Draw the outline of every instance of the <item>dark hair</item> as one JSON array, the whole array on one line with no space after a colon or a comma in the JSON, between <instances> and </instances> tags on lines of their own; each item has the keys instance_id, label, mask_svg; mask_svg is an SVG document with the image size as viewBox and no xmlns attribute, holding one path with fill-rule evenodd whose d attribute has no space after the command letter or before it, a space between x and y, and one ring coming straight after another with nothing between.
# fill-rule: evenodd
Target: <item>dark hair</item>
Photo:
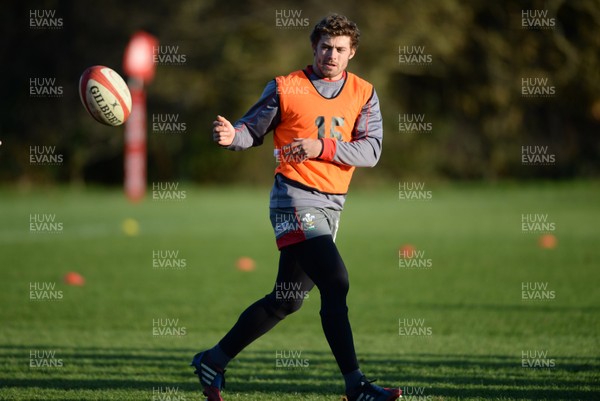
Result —
<instances>
[{"instance_id":1,"label":"dark hair","mask_svg":"<svg viewBox=\"0 0 600 401\"><path fill-rule=\"evenodd\" d=\"M349 36L351 40L351 46L354 50L358 47L360 36L360 31L355 23L351 21L345 16L337 14L333 14L324 18L318 23L315 26L310 36L310 39L313 46L317 45L322 35L337 36Z\"/></svg>"}]
</instances>

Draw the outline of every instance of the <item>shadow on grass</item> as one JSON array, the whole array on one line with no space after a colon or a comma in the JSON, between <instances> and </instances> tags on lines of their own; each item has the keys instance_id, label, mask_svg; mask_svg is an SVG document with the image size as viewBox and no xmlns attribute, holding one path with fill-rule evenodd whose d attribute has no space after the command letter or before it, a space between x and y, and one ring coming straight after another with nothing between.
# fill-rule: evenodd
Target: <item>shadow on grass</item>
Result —
<instances>
[{"instance_id":1,"label":"shadow on grass","mask_svg":"<svg viewBox=\"0 0 600 401\"><path fill-rule=\"evenodd\" d=\"M405 388L406 401L441 397L491 399L507 398L512 399L586 400L600 399L600 359L592 357L560 357L553 369L528 369L521 367L518 357L502 355L444 355L415 353L399 356L373 353L361 363L372 377L377 377L381 385L389 386L395 384ZM0 355L4 361L0 377L0 388L27 389L34 388L60 390L137 390L150 392L157 387L177 387L180 391L199 392L199 384L188 364L195 351L180 347L135 348L69 347L53 347L46 344L34 346L0 345ZM307 362L298 367L277 366L275 351L247 350L229 366L227 391L235 393L310 393L339 395L343 389L342 382L330 351L304 351L299 357ZM29 368L30 350L56 350L56 356L64 359L64 368ZM296 357L288 354L278 356L289 359ZM421 398L412 391L421 389Z\"/></svg>"},{"instance_id":2,"label":"shadow on grass","mask_svg":"<svg viewBox=\"0 0 600 401\"><path fill-rule=\"evenodd\" d=\"M522 313L530 313L533 311L537 313L545 312L566 313L596 313L600 312L600 306L589 305L585 306L577 306L537 303L533 301L523 301L520 303L494 304L477 303L479 304L463 303L421 303L403 302L401 307L410 308L417 308L421 310L450 311L460 311L468 309L470 311L503 312L510 311Z\"/></svg>"}]
</instances>

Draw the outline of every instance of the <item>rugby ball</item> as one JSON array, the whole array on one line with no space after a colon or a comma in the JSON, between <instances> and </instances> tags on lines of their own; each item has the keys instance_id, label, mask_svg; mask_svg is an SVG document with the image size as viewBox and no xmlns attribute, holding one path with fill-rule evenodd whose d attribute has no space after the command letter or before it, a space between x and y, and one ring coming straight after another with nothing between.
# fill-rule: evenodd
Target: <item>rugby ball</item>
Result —
<instances>
[{"instance_id":1,"label":"rugby ball","mask_svg":"<svg viewBox=\"0 0 600 401\"><path fill-rule=\"evenodd\" d=\"M122 124L126 121L130 114L132 105L131 94L124 80L113 70L107 67L98 65L87 68L81 76L79 83L79 93L82 103L89 114L96 120L101 123L112 126L117 126Z\"/></svg>"}]
</instances>

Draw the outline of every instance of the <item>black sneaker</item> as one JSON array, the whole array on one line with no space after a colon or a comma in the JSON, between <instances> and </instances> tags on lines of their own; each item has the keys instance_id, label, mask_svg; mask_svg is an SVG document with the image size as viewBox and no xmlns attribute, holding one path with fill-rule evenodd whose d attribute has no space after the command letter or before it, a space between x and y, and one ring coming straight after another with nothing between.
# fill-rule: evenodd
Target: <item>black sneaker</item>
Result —
<instances>
[{"instance_id":1,"label":"black sneaker","mask_svg":"<svg viewBox=\"0 0 600 401\"><path fill-rule=\"evenodd\" d=\"M203 394L207 396L206 401L224 401L221 395L221 391L225 386L225 380L224 376L225 370L216 367L210 360L210 359L206 350L195 355L190 366L193 366L197 369L193 372L198 375L201 384L203 388Z\"/></svg>"},{"instance_id":2,"label":"black sneaker","mask_svg":"<svg viewBox=\"0 0 600 401\"><path fill-rule=\"evenodd\" d=\"M398 388L384 388L371 384L376 380L369 381L363 376L360 381L360 387L350 394L348 394L344 397L341 398L346 401L392 401L402 397L402 391Z\"/></svg>"}]
</instances>

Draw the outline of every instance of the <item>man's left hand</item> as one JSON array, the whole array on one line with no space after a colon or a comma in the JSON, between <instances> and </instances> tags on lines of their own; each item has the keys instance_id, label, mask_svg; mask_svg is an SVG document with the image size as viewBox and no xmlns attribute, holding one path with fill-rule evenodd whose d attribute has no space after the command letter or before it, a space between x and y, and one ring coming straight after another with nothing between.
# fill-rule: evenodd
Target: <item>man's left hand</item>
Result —
<instances>
[{"instance_id":1,"label":"man's left hand","mask_svg":"<svg viewBox=\"0 0 600 401\"><path fill-rule=\"evenodd\" d=\"M294 140L291 144L294 154L296 152L306 159L313 159L318 157L321 153L323 148L323 144L321 140L317 139L301 138L294 138Z\"/></svg>"}]
</instances>

